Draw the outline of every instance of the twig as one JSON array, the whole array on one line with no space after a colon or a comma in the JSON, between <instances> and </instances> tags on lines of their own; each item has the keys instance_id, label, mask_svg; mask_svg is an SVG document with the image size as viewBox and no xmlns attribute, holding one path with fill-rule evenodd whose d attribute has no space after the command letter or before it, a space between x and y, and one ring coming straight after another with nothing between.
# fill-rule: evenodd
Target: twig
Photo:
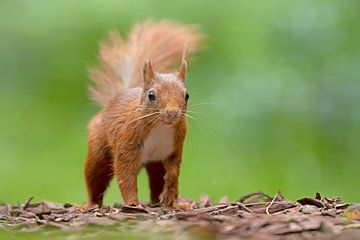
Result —
<instances>
[{"instance_id":1,"label":"twig","mask_svg":"<svg viewBox=\"0 0 360 240\"><path fill-rule=\"evenodd\" d=\"M269 208L270 210L270 208L273 204L277 198L279 192L277 192L276 195L275 195L270 203L266 208L266 214L269 215L270 215Z\"/></svg>"},{"instance_id":2,"label":"twig","mask_svg":"<svg viewBox=\"0 0 360 240\"><path fill-rule=\"evenodd\" d=\"M253 211L244 204L241 202L236 202L237 205L244 210L249 213L253 213Z\"/></svg>"},{"instance_id":3,"label":"twig","mask_svg":"<svg viewBox=\"0 0 360 240\"><path fill-rule=\"evenodd\" d=\"M270 196L262 192L255 192L253 193L252 193L245 195L238 200L238 202L245 203L246 200L254 196L260 196L268 198L272 198Z\"/></svg>"},{"instance_id":4,"label":"twig","mask_svg":"<svg viewBox=\"0 0 360 240\"><path fill-rule=\"evenodd\" d=\"M23 210L25 210L30 204L33 199L33 197L32 196L28 198L23 207Z\"/></svg>"}]
</instances>

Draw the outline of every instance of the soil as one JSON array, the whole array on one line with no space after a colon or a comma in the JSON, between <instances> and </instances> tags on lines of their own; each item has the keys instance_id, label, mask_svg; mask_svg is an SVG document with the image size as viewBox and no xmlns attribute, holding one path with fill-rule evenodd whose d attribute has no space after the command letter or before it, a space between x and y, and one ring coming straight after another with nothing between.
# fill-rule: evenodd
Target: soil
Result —
<instances>
[{"instance_id":1,"label":"soil","mask_svg":"<svg viewBox=\"0 0 360 240\"><path fill-rule=\"evenodd\" d=\"M132 207L115 204L111 206L96 207L87 210L83 210L71 204L64 204L46 201L38 203L32 203L32 197L23 204L16 205L4 204L0 205L0 228L13 229L12 231L41 231L48 226L67 231L76 231L85 227L95 225L99 227L112 226L118 226L133 232L159 233L163 232L172 233L185 233L189 236L210 239L355 239L360 239L360 204L351 204L342 202L339 198L332 198L322 197L318 192L314 198L306 197L294 202L287 200L279 192L273 197L261 192L255 192L242 197L235 202L229 202L225 196L217 203L212 203L207 196L202 196L199 202L186 199L179 199L179 209L170 209L155 205L144 205L140 207Z\"/></svg>"}]
</instances>

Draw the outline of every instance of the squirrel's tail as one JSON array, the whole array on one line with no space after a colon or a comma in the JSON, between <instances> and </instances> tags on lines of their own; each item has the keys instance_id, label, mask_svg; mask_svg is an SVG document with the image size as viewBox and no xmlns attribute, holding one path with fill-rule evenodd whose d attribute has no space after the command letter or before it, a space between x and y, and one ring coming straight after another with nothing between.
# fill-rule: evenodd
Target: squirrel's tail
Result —
<instances>
[{"instance_id":1,"label":"squirrel's tail","mask_svg":"<svg viewBox=\"0 0 360 240\"><path fill-rule=\"evenodd\" d=\"M126 42L118 33L110 33L109 41L103 42L100 46L100 67L90 70L90 77L93 83L90 89L92 98L101 105L103 105L118 92L124 89L140 85L143 77L143 67L146 59L150 60L155 70L159 72L166 72L175 64L180 62L185 47L188 54L197 50L200 46L203 36L195 26L184 25L180 25L167 21L156 22L148 21L135 25L130 33Z\"/></svg>"}]
</instances>

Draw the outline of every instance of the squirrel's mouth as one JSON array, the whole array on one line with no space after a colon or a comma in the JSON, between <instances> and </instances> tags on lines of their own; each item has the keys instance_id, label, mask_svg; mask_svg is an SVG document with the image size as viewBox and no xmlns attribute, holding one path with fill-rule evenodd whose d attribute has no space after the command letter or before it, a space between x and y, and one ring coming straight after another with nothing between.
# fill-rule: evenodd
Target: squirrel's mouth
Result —
<instances>
[{"instance_id":1,"label":"squirrel's mouth","mask_svg":"<svg viewBox=\"0 0 360 240\"><path fill-rule=\"evenodd\" d=\"M161 121L166 125L173 125L177 123L180 119L179 117L170 117L166 116L162 118Z\"/></svg>"},{"instance_id":2,"label":"squirrel's mouth","mask_svg":"<svg viewBox=\"0 0 360 240\"><path fill-rule=\"evenodd\" d=\"M168 119L164 118L163 120L162 118L162 122L167 125L171 125L175 124L178 120L177 119L171 120L173 119Z\"/></svg>"}]
</instances>

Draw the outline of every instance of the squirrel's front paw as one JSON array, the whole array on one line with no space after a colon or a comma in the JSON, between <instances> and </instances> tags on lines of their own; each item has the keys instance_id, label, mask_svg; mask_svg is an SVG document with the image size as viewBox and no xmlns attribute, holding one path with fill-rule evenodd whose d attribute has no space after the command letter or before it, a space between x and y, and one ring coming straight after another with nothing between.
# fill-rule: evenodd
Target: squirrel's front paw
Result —
<instances>
[{"instance_id":1,"label":"squirrel's front paw","mask_svg":"<svg viewBox=\"0 0 360 240\"><path fill-rule=\"evenodd\" d=\"M172 208L176 208L176 204L177 196L178 194L177 189L173 188L165 188L161 194L160 197L160 201L164 206Z\"/></svg>"},{"instance_id":2,"label":"squirrel's front paw","mask_svg":"<svg viewBox=\"0 0 360 240\"><path fill-rule=\"evenodd\" d=\"M98 205L94 203L85 203L87 204L79 205L73 205L75 209L79 210L83 212L83 211L87 211L91 209L99 207L98 206Z\"/></svg>"}]
</instances>

